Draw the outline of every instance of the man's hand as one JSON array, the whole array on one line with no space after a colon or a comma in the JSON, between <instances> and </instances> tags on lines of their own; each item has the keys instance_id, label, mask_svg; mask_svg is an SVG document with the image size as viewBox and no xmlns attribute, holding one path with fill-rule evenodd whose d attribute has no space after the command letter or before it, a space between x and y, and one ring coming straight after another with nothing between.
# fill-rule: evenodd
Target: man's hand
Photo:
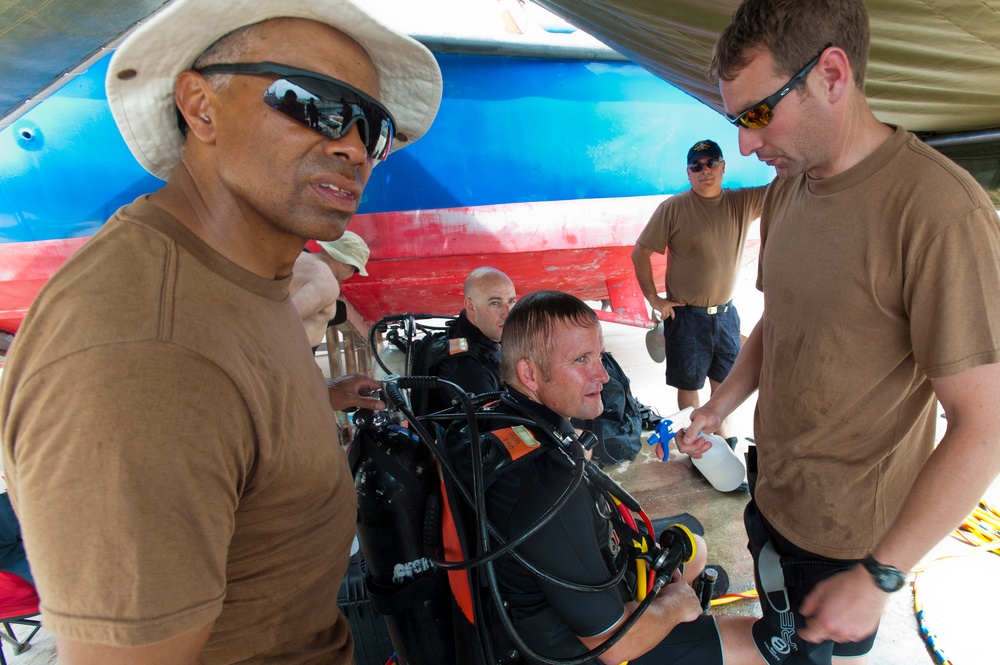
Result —
<instances>
[{"instance_id":1,"label":"man's hand","mask_svg":"<svg viewBox=\"0 0 1000 665\"><path fill-rule=\"evenodd\" d=\"M354 407L376 410L385 409L385 404L380 400L370 395L381 388L381 383L361 374L349 374L333 379L328 382L329 399L331 407L335 410L343 410L347 408Z\"/></svg>"},{"instance_id":2,"label":"man's hand","mask_svg":"<svg viewBox=\"0 0 1000 665\"><path fill-rule=\"evenodd\" d=\"M854 642L869 636L876 630L889 594L879 589L866 569L859 565L834 575L818 584L802 603L801 612L806 618L806 627L797 632L804 640L817 643L827 640L838 642Z\"/></svg>"},{"instance_id":3,"label":"man's hand","mask_svg":"<svg viewBox=\"0 0 1000 665\"><path fill-rule=\"evenodd\" d=\"M683 303L672 301L656 295L649 300L651 307L660 314L661 319L666 320L674 318L674 307L679 306L683 306Z\"/></svg>"},{"instance_id":4,"label":"man's hand","mask_svg":"<svg viewBox=\"0 0 1000 665\"><path fill-rule=\"evenodd\" d=\"M680 570L675 570L670 581L660 592L659 596L665 598L664 603L669 603L678 624L692 621L702 614L701 602L697 594L689 584L683 580Z\"/></svg>"},{"instance_id":5,"label":"man's hand","mask_svg":"<svg viewBox=\"0 0 1000 665\"><path fill-rule=\"evenodd\" d=\"M690 418L691 424L679 433L675 438L678 451L697 459L701 458L702 454L713 445L702 436L702 432L714 433L722 423L722 417L712 409L708 404L691 412Z\"/></svg>"},{"instance_id":6,"label":"man's hand","mask_svg":"<svg viewBox=\"0 0 1000 665\"><path fill-rule=\"evenodd\" d=\"M606 665L614 665L639 658L651 650L680 624L695 620L702 612L700 600L690 585L684 582L679 571L674 571L670 582L661 589L644 614L621 639L600 657L600 662ZM625 616L614 626L599 636L578 638L588 650L599 646L632 615L638 605L636 601L626 603Z\"/></svg>"}]
</instances>

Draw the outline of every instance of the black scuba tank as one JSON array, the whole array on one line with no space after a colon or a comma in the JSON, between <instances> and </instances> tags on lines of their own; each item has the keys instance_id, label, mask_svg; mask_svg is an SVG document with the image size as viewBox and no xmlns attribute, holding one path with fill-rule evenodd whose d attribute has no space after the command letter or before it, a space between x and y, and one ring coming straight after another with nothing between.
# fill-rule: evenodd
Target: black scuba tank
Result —
<instances>
[{"instance_id":1,"label":"black scuba tank","mask_svg":"<svg viewBox=\"0 0 1000 665\"><path fill-rule=\"evenodd\" d=\"M367 569L365 584L373 607L383 615L400 665L455 665L450 592L446 573L436 568L426 556L424 529L425 513L429 498L441 501L437 466L430 451L408 430L393 424L388 413L359 410L354 419L356 430L350 452L358 503L357 534Z\"/></svg>"}]
</instances>

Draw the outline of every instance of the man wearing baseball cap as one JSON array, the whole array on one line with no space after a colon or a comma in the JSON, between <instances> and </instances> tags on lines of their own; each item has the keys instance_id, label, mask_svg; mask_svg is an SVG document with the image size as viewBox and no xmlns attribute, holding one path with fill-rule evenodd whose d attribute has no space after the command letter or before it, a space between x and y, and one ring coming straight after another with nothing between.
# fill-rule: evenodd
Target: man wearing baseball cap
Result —
<instances>
[{"instance_id":1,"label":"man wearing baseball cap","mask_svg":"<svg viewBox=\"0 0 1000 665\"><path fill-rule=\"evenodd\" d=\"M314 351L322 341L329 326L343 323L347 318L346 305L340 298L340 283L357 274L368 276L366 268L370 250L363 238L354 232L346 231L342 237L333 241L323 241L316 243L320 249L314 253L305 250L296 260L289 289L294 304L302 319L310 344Z\"/></svg>"},{"instance_id":2,"label":"man wearing baseball cap","mask_svg":"<svg viewBox=\"0 0 1000 665\"><path fill-rule=\"evenodd\" d=\"M706 139L695 143L686 154L687 175L692 188L662 202L653 214L634 247L632 258L637 278L647 300L661 318L665 345L666 383L676 388L679 409L700 405L699 391L708 378L712 391L726 378L740 349L740 321L732 299L749 226L760 214L765 187L726 189L722 187L725 163L721 149L716 142ZM650 259L653 253L668 253L665 298L659 295L655 287ZM647 340L653 356L660 350ZM736 437L730 437L730 445L735 445ZM718 435L726 437L723 429Z\"/></svg>"},{"instance_id":3,"label":"man wearing baseball cap","mask_svg":"<svg viewBox=\"0 0 1000 665\"><path fill-rule=\"evenodd\" d=\"M136 28L117 48L107 73L108 100L121 133L138 161L167 184L122 209L53 277L36 300L7 359L0 395L4 469L38 586L45 626L56 635L60 663L225 664L229 663L350 664L353 646L349 627L336 602L354 536L355 493L332 411L348 402L379 409L381 401L359 395L378 384L357 376L327 391L288 293L292 267L307 239L337 240L356 211L364 187L376 163L425 134L440 103L441 76L432 54L412 39L392 31L361 8L359 0L172 0ZM289 89L300 99L314 99L319 115L316 127L277 108Z\"/></svg>"}]
</instances>

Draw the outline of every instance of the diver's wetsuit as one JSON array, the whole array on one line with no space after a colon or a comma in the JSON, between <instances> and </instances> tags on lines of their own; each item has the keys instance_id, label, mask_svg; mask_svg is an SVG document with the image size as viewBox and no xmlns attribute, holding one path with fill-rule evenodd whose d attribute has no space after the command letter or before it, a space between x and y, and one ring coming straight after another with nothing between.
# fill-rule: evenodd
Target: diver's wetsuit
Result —
<instances>
[{"instance_id":1,"label":"diver's wetsuit","mask_svg":"<svg viewBox=\"0 0 1000 665\"><path fill-rule=\"evenodd\" d=\"M501 557L496 565L501 595L509 604L512 621L526 644L544 656L561 658L577 656L588 651L576 636L599 636L609 631L625 616L625 583L602 592L587 592L564 589L540 578L510 557ZM508 463L490 482L486 494L487 517L508 541L526 530L556 502L573 476L573 463L541 427L511 426L499 418L483 428L495 445L538 447ZM583 584L599 585L614 577L611 562L617 549L606 500L583 482L563 509L516 550L538 568L559 578ZM722 665L721 640L713 617L701 615L694 621L682 624L646 655L630 661L632 665L673 663L679 665ZM507 389L497 413L529 414L555 430L572 431L571 425L555 413L514 390Z\"/></svg>"}]
</instances>

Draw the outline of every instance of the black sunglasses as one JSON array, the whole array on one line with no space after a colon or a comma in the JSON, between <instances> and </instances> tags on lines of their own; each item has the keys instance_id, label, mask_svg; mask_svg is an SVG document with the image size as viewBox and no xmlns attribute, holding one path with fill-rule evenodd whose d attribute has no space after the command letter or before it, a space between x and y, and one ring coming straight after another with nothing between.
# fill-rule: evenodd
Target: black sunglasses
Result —
<instances>
[{"instance_id":1,"label":"black sunglasses","mask_svg":"<svg viewBox=\"0 0 1000 665\"><path fill-rule=\"evenodd\" d=\"M267 105L328 138L336 140L345 136L353 125L357 124L360 135L370 157L383 162L390 152L392 141L396 134L395 123L387 108L369 95L346 83L311 71L270 62L254 63L231 63L210 65L196 71L202 74L274 75L279 77L265 91L263 100Z\"/></svg>"},{"instance_id":2,"label":"black sunglasses","mask_svg":"<svg viewBox=\"0 0 1000 665\"><path fill-rule=\"evenodd\" d=\"M704 162L696 162L689 165L688 168L692 173L700 173L704 169L711 169L717 166L717 165L724 160L711 158Z\"/></svg>"},{"instance_id":3,"label":"black sunglasses","mask_svg":"<svg viewBox=\"0 0 1000 665\"><path fill-rule=\"evenodd\" d=\"M735 117L726 113L726 117L732 124L751 129L761 129L770 123L773 118L773 111L776 105L790 92L799 86L808 74L816 65L825 50L834 45L830 43L823 47L820 52L791 78L780 90L759 102L748 107Z\"/></svg>"}]
</instances>

